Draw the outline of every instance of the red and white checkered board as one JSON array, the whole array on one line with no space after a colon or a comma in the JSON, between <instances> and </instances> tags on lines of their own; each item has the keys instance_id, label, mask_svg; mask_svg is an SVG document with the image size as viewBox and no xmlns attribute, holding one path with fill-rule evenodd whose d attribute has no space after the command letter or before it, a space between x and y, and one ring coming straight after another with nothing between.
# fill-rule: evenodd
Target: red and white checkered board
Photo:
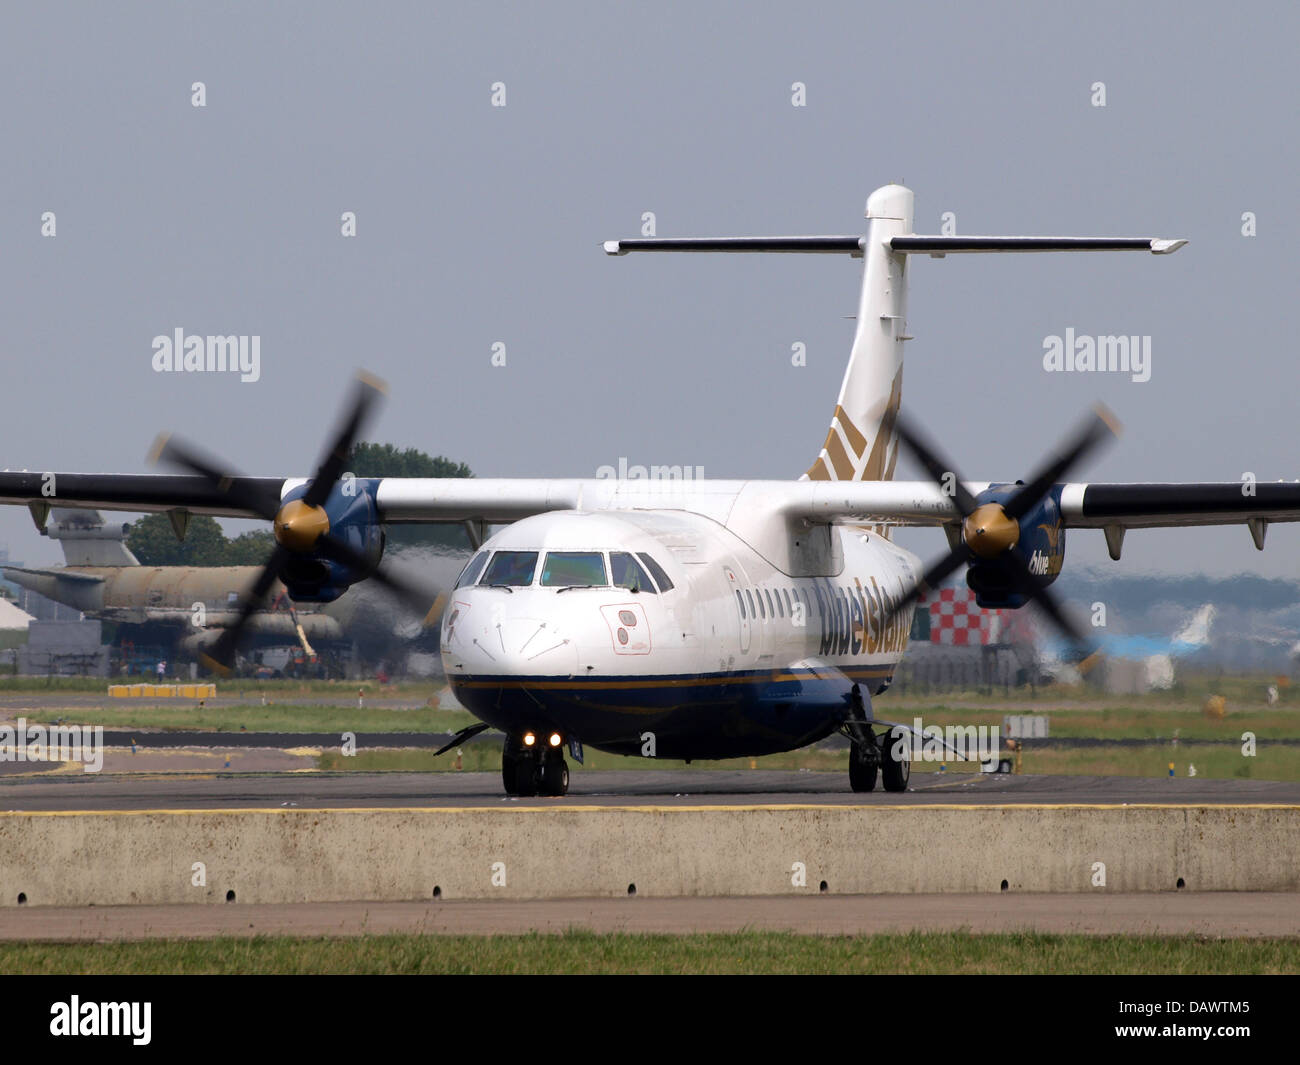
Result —
<instances>
[{"instance_id":1,"label":"red and white checkered board","mask_svg":"<svg viewBox=\"0 0 1300 1065\"><path fill-rule=\"evenodd\" d=\"M1001 634L1003 611L981 609L976 605L975 593L968 588L942 588L937 594L931 593L926 599L930 612L930 639L932 643L957 646L984 646L996 641Z\"/></svg>"}]
</instances>

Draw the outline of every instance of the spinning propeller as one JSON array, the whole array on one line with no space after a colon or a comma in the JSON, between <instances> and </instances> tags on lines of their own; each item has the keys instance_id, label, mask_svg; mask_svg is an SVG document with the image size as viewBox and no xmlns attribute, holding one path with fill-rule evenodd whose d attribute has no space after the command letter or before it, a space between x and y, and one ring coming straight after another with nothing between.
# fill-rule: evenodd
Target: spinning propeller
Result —
<instances>
[{"instance_id":1,"label":"spinning propeller","mask_svg":"<svg viewBox=\"0 0 1300 1065\"><path fill-rule=\"evenodd\" d=\"M381 381L363 372L358 374L352 401L304 494L271 510L253 492L242 489L234 474L221 469L216 462L167 433L158 437L150 457L190 470L206 478L229 499L232 507L257 514L272 523L276 545L248 592L241 599L237 619L200 658L209 669L225 674L233 668L240 640L252 614L261 608L274 582L293 559L307 556L331 560L366 578L376 581L421 617L427 613L435 597L408 580L395 577L382 566L331 532L331 520L324 505L342 478L353 446L373 407L387 390Z\"/></svg>"},{"instance_id":2,"label":"spinning propeller","mask_svg":"<svg viewBox=\"0 0 1300 1065\"><path fill-rule=\"evenodd\" d=\"M1020 595L1039 604L1062 634L1077 647L1087 648L1088 640L1063 611L1058 598L1031 569L1019 545L1022 519L1045 501L1052 489L1082 459L1101 444L1117 436L1120 428L1112 414L1100 404L1074 435L1026 482L1018 482L1018 491L1003 501L975 497L965 488L954 466L917 430L898 414L892 423L901 441L951 499L962 520L959 540L948 554L929 566L922 577L892 609L891 618L928 589L934 589L963 565L991 562L1003 569Z\"/></svg>"}]
</instances>

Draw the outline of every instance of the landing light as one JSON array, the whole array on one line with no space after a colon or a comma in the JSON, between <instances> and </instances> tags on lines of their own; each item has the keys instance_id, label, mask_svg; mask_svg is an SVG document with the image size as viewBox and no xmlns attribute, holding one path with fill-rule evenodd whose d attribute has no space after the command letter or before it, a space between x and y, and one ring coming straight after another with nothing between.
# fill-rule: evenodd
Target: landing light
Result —
<instances>
[{"instance_id":1,"label":"landing light","mask_svg":"<svg viewBox=\"0 0 1300 1065\"><path fill-rule=\"evenodd\" d=\"M553 732L549 737L549 742L551 747L559 747L562 742L562 737L557 732Z\"/></svg>"},{"instance_id":2,"label":"landing light","mask_svg":"<svg viewBox=\"0 0 1300 1065\"><path fill-rule=\"evenodd\" d=\"M523 742L526 747L534 746L536 742L536 738L534 734L530 732L524 734L523 738Z\"/></svg>"}]
</instances>

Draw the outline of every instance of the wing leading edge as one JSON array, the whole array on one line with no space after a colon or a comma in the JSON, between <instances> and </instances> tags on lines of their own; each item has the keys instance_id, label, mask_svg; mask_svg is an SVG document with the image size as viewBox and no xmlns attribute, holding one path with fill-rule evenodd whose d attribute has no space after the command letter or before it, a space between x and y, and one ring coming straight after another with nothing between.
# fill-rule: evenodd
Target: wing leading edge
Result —
<instances>
[{"instance_id":1,"label":"wing leading edge","mask_svg":"<svg viewBox=\"0 0 1300 1065\"><path fill-rule=\"evenodd\" d=\"M902 526L954 525L960 519L950 498L928 481L853 482L595 479L382 478L375 494L380 520L395 523L485 522L500 525L538 514L562 510L679 509L707 514L727 524L741 511L818 524L856 522ZM1131 528L1248 524L1262 544L1262 530L1270 523L1300 521L1300 482L1191 482L1183 483L1070 483L1060 486L1061 521L1066 528L1100 528L1111 537ZM45 507L70 506L134 512L181 510L221 517L256 517L255 513L234 505L222 488L196 476L19 472L0 472L0 504L27 505L35 512ZM259 498L273 511L285 492L302 483L298 478L237 477L230 480L230 495ZM989 487L987 482L966 482L973 495Z\"/></svg>"}]
</instances>

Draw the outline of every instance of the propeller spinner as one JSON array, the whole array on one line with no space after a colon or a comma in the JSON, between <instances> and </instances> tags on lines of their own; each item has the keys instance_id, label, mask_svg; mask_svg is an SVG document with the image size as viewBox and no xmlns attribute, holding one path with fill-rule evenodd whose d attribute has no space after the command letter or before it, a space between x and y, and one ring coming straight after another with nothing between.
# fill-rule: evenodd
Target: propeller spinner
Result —
<instances>
[{"instance_id":1,"label":"propeller spinner","mask_svg":"<svg viewBox=\"0 0 1300 1065\"><path fill-rule=\"evenodd\" d=\"M1005 572L1016 592L1042 607L1056 627L1077 647L1088 647L1085 636L1063 611L1058 598L1031 568L1022 549L1022 520L1042 505L1061 478L1095 448L1118 435L1120 426L1108 409L1099 405L1072 438L1011 496L1000 501L982 493L980 499L968 492L955 468L939 451L899 414L892 425L904 445L951 499L962 519L960 540L950 552L929 566L920 580L893 606L892 618L926 590L936 588L960 566L994 562Z\"/></svg>"}]
</instances>

